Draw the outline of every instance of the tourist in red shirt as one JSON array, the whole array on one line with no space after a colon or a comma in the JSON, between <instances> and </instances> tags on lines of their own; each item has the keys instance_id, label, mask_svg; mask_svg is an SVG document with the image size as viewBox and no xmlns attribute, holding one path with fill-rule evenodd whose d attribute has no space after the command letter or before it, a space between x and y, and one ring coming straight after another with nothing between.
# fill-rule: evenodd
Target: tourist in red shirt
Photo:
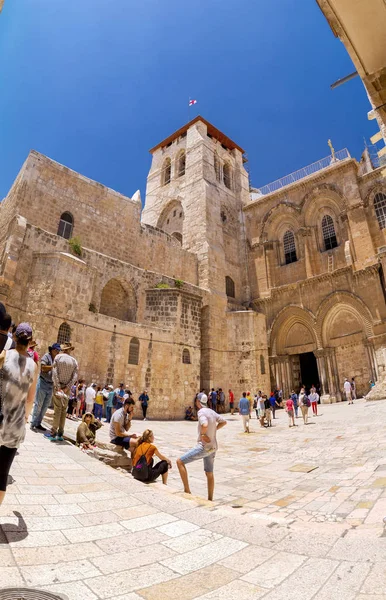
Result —
<instances>
[{"instance_id":1,"label":"tourist in red shirt","mask_svg":"<svg viewBox=\"0 0 386 600\"><path fill-rule=\"evenodd\" d=\"M229 403L231 415L235 414L234 413L234 394L230 388L229 391Z\"/></svg>"},{"instance_id":2,"label":"tourist in red shirt","mask_svg":"<svg viewBox=\"0 0 386 600\"><path fill-rule=\"evenodd\" d=\"M289 427L294 426L295 426L294 415L294 404L292 398L288 398L285 405L285 409L288 415L289 419ZM292 426L291 424L292 422Z\"/></svg>"}]
</instances>

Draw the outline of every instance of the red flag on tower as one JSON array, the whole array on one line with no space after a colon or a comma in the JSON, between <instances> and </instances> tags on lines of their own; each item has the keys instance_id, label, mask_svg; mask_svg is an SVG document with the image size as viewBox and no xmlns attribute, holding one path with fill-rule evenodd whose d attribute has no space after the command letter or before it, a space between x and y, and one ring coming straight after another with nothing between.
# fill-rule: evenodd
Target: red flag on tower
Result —
<instances>
[{"instance_id":1,"label":"red flag on tower","mask_svg":"<svg viewBox=\"0 0 386 600\"><path fill-rule=\"evenodd\" d=\"M189 100L189 106L192 106L196 104L197 102L198 101L194 99L190 99L192 100Z\"/></svg>"}]
</instances>

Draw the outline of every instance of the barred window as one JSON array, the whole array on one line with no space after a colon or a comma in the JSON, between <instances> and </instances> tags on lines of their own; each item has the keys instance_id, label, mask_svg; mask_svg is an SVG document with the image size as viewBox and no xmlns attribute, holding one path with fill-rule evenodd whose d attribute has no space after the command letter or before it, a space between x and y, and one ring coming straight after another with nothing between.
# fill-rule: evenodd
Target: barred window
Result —
<instances>
[{"instance_id":1,"label":"barred window","mask_svg":"<svg viewBox=\"0 0 386 600\"><path fill-rule=\"evenodd\" d=\"M189 350L185 348L183 351L182 356L182 360L183 364L191 364L190 354Z\"/></svg>"},{"instance_id":2,"label":"barred window","mask_svg":"<svg viewBox=\"0 0 386 600\"><path fill-rule=\"evenodd\" d=\"M228 189L232 189L232 175L231 168L229 164L230 163L224 163L223 168L223 178L224 184Z\"/></svg>"},{"instance_id":3,"label":"barred window","mask_svg":"<svg viewBox=\"0 0 386 600\"><path fill-rule=\"evenodd\" d=\"M60 219L57 234L58 235L66 239L70 239L72 237L73 225L73 219L72 215L68 212L64 212L61 216Z\"/></svg>"},{"instance_id":4,"label":"barred window","mask_svg":"<svg viewBox=\"0 0 386 600\"><path fill-rule=\"evenodd\" d=\"M338 246L337 240L334 223L332 217L329 215L325 215L322 220L322 233L324 242L325 250L333 249Z\"/></svg>"},{"instance_id":5,"label":"barred window","mask_svg":"<svg viewBox=\"0 0 386 600\"><path fill-rule=\"evenodd\" d=\"M226 276L225 280L226 286L226 294L228 297L235 298L235 286L234 282L231 277L227 276Z\"/></svg>"},{"instance_id":6,"label":"barred window","mask_svg":"<svg viewBox=\"0 0 386 600\"><path fill-rule=\"evenodd\" d=\"M137 365L139 364L139 355L140 343L138 339L136 338L132 338L130 342L129 349L129 351L128 364Z\"/></svg>"},{"instance_id":7,"label":"barred window","mask_svg":"<svg viewBox=\"0 0 386 600\"><path fill-rule=\"evenodd\" d=\"M381 229L386 228L386 194L380 192L375 195L374 200L374 206L378 223Z\"/></svg>"},{"instance_id":8,"label":"barred window","mask_svg":"<svg viewBox=\"0 0 386 600\"><path fill-rule=\"evenodd\" d=\"M217 182L218 181L220 181L220 164L218 156L216 152L214 154L214 168Z\"/></svg>"},{"instance_id":9,"label":"barred window","mask_svg":"<svg viewBox=\"0 0 386 600\"><path fill-rule=\"evenodd\" d=\"M67 342L68 344L71 340L71 330L70 326L66 323L62 323L59 328L57 338L57 343L62 344Z\"/></svg>"},{"instance_id":10,"label":"barred window","mask_svg":"<svg viewBox=\"0 0 386 600\"><path fill-rule=\"evenodd\" d=\"M170 158L166 158L166 159L163 166L162 173L162 185L166 185L170 183L171 179L171 160Z\"/></svg>"},{"instance_id":11,"label":"barred window","mask_svg":"<svg viewBox=\"0 0 386 600\"><path fill-rule=\"evenodd\" d=\"M186 161L186 156L184 151L179 155L178 160L178 170L177 168L178 177L185 175Z\"/></svg>"},{"instance_id":12,"label":"barred window","mask_svg":"<svg viewBox=\"0 0 386 600\"><path fill-rule=\"evenodd\" d=\"M285 259L285 264L289 264L297 261L296 248L295 244L295 240L293 232L289 230L287 230L284 235L283 238L284 253Z\"/></svg>"}]
</instances>

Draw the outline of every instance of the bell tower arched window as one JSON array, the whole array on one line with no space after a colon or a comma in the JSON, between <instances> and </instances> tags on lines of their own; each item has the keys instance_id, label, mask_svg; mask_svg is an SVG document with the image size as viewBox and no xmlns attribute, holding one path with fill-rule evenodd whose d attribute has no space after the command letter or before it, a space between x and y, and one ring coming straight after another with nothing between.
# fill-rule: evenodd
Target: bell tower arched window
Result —
<instances>
[{"instance_id":1,"label":"bell tower arched window","mask_svg":"<svg viewBox=\"0 0 386 600\"><path fill-rule=\"evenodd\" d=\"M220 162L217 154L215 151L214 156L214 168L215 172L216 180L220 182L221 179L220 174Z\"/></svg>"},{"instance_id":2,"label":"bell tower arched window","mask_svg":"<svg viewBox=\"0 0 386 600\"><path fill-rule=\"evenodd\" d=\"M322 223L322 232L325 250L329 250L334 248L338 246L335 228L333 220L331 216L327 214L323 216Z\"/></svg>"},{"instance_id":3,"label":"bell tower arched window","mask_svg":"<svg viewBox=\"0 0 386 600\"><path fill-rule=\"evenodd\" d=\"M375 195L374 200L374 207L376 215L380 229L386 228L386 194L380 192Z\"/></svg>"},{"instance_id":4,"label":"bell tower arched window","mask_svg":"<svg viewBox=\"0 0 386 600\"><path fill-rule=\"evenodd\" d=\"M182 151L179 155L177 161L178 159L177 166L177 171L178 177L185 175L186 161L186 156L185 151Z\"/></svg>"},{"instance_id":5,"label":"bell tower arched window","mask_svg":"<svg viewBox=\"0 0 386 600\"><path fill-rule=\"evenodd\" d=\"M289 264L297 261L296 249L295 242L295 238L293 232L289 230L287 230L284 235L283 238L284 255L285 259L285 264Z\"/></svg>"},{"instance_id":6,"label":"bell tower arched window","mask_svg":"<svg viewBox=\"0 0 386 600\"><path fill-rule=\"evenodd\" d=\"M170 158L166 158L162 169L162 185L167 185L170 183L171 179L171 160Z\"/></svg>"},{"instance_id":7,"label":"bell tower arched window","mask_svg":"<svg viewBox=\"0 0 386 600\"><path fill-rule=\"evenodd\" d=\"M72 237L73 225L73 219L72 215L68 212L65 212L61 215L58 228L57 235L62 237L66 239L70 239Z\"/></svg>"},{"instance_id":8,"label":"bell tower arched window","mask_svg":"<svg viewBox=\"0 0 386 600\"><path fill-rule=\"evenodd\" d=\"M228 189L232 189L232 173L231 166L226 161L223 166L223 178L224 184Z\"/></svg>"}]
</instances>

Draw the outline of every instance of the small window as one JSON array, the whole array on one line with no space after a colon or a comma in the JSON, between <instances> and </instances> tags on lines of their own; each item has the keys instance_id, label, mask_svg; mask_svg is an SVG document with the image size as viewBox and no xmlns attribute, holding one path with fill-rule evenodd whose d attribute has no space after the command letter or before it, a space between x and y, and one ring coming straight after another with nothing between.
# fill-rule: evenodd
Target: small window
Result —
<instances>
[{"instance_id":1,"label":"small window","mask_svg":"<svg viewBox=\"0 0 386 600\"><path fill-rule=\"evenodd\" d=\"M287 230L284 235L283 238L284 253L285 259L285 264L289 264L297 261L296 248L295 244L295 240L293 232L289 230Z\"/></svg>"},{"instance_id":2,"label":"small window","mask_svg":"<svg viewBox=\"0 0 386 600\"><path fill-rule=\"evenodd\" d=\"M214 154L214 168L217 182L218 181L220 181L220 164L218 156L216 152Z\"/></svg>"},{"instance_id":3,"label":"small window","mask_svg":"<svg viewBox=\"0 0 386 600\"><path fill-rule=\"evenodd\" d=\"M168 218L167 220L167 224L169 224L170 220Z\"/></svg>"},{"instance_id":4,"label":"small window","mask_svg":"<svg viewBox=\"0 0 386 600\"><path fill-rule=\"evenodd\" d=\"M265 369L265 365L264 356L262 355L260 355L260 367L261 375L264 375L266 373Z\"/></svg>"},{"instance_id":5,"label":"small window","mask_svg":"<svg viewBox=\"0 0 386 600\"><path fill-rule=\"evenodd\" d=\"M183 214L181 211L179 214L179 218L182 218Z\"/></svg>"},{"instance_id":6,"label":"small window","mask_svg":"<svg viewBox=\"0 0 386 600\"><path fill-rule=\"evenodd\" d=\"M234 282L232 278L228 276L227 275L225 279L226 287L226 294L228 297L235 298L235 286Z\"/></svg>"},{"instance_id":7,"label":"small window","mask_svg":"<svg viewBox=\"0 0 386 600\"><path fill-rule=\"evenodd\" d=\"M374 200L374 207L376 215L380 229L386 228L386 195L380 192L375 195Z\"/></svg>"},{"instance_id":8,"label":"small window","mask_svg":"<svg viewBox=\"0 0 386 600\"><path fill-rule=\"evenodd\" d=\"M137 365L139 364L139 355L140 343L138 339L136 338L132 338L130 342L129 349L129 351L128 364Z\"/></svg>"},{"instance_id":9,"label":"small window","mask_svg":"<svg viewBox=\"0 0 386 600\"><path fill-rule=\"evenodd\" d=\"M66 239L70 239L72 237L73 225L73 219L72 215L68 212L66 212L61 215L59 223L57 235L58 235Z\"/></svg>"},{"instance_id":10,"label":"small window","mask_svg":"<svg viewBox=\"0 0 386 600\"><path fill-rule=\"evenodd\" d=\"M173 212L173 217L177 217L176 216L177 211L175 209Z\"/></svg>"},{"instance_id":11,"label":"small window","mask_svg":"<svg viewBox=\"0 0 386 600\"><path fill-rule=\"evenodd\" d=\"M178 177L185 175L186 159L186 157L185 152L183 152L179 155L178 160L177 171Z\"/></svg>"},{"instance_id":12,"label":"small window","mask_svg":"<svg viewBox=\"0 0 386 600\"><path fill-rule=\"evenodd\" d=\"M334 248L338 246L335 229L334 223L332 217L329 215L325 215L322 220L322 233L324 242L325 250L329 250Z\"/></svg>"},{"instance_id":13,"label":"small window","mask_svg":"<svg viewBox=\"0 0 386 600\"><path fill-rule=\"evenodd\" d=\"M229 164L230 163L224 163L223 168L223 178L224 184L228 189L232 189L232 177L231 168Z\"/></svg>"},{"instance_id":14,"label":"small window","mask_svg":"<svg viewBox=\"0 0 386 600\"><path fill-rule=\"evenodd\" d=\"M57 338L57 343L61 344L65 343L69 343L71 340L71 330L70 326L66 323L62 323L59 328Z\"/></svg>"},{"instance_id":15,"label":"small window","mask_svg":"<svg viewBox=\"0 0 386 600\"><path fill-rule=\"evenodd\" d=\"M191 364L190 354L189 350L185 348L183 351L182 356L182 360L183 364Z\"/></svg>"},{"instance_id":16,"label":"small window","mask_svg":"<svg viewBox=\"0 0 386 600\"><path fill-rule=\"evenodd\" d=\"M163 185L167 185L170 183L171 179L171 162L170 158L166 158L166 159L163 166L162 173L162 183Z\"/></svg>"}]
</instances>

